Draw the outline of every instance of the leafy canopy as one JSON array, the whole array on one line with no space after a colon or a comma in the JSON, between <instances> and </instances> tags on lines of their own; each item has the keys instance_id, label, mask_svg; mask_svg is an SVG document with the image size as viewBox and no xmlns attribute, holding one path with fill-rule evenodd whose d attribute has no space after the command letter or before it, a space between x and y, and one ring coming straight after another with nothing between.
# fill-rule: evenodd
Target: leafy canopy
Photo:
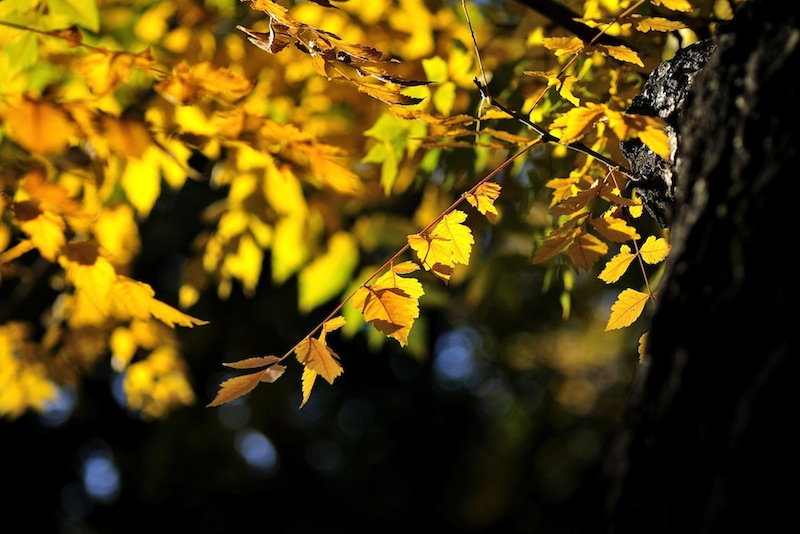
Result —
<instances>
[{"instance_id":1,"label":"leafy canopy","mask_svg":"<svg viewBox=\"0 0 800 534\"><path fill-rule=\"evenodd\" d=\"M215 0L203 3L135 2L126 11L101 0L5 0L0 5L0 412L11 419L31 409L42 411L62 387L80 387L81 376L109 357L114 372L122 374L129 408L151 419L196 401L176 327L194 328L208 323L189 312L207 290L226 300L236 287L252 298L266 281L277 286L297 278L299 315L330 306L332 311L282 356L252 356L223 365L246 373L224 379L209 406L221 405L282 377L291 354L302 367L302 405L307 402L319 375L330 384L343 373L345 358L329 347L329 333L350 337L369 329L414 351L413 325L424 320L425 294L467 289L474 299L493 298L475 272L492 267L511 236L525 236L530 269L546 269L548 280L560 280L564 317L569 315L573 273L591 273L607 284L629 284L628 267L638 264L640 289L624 288L610 310L606 331L629 327L656 297L652 272L669 254L668 234L659 235L642 215L641 203L626 186L630 178L619 151L619 141L637 138L662 157L670 153L662 119L625 112L648 72L675 46L669 31L691 40L704 21L728 17L724 2L667 0L570 3L580 24L596 33L587 41L523 12L508 11L514 32L494 27L495 4L373 0L292 2ZM173 297L158 295L152 284L136 279L135 262L142 252L140 227L165 195L184 189L189 181L205 184L222 198L194 215L204 225ZM18 316L14 295L46 285L54 298L42 304L38 318ZM402 198L418 198L412 213L400 213L392 207ZM250 22L226 34L218 29L242 19Z\"/></svg>"}]
</instances>

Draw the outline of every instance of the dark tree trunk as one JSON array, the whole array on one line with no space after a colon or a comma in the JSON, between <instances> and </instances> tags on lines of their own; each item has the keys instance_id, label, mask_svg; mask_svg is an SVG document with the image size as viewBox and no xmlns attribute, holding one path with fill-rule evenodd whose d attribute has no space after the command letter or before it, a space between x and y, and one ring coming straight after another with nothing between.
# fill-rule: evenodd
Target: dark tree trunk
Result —
<instances>
[{"instance_id":1,"label":"dark tree trunk","mask_svg":"<svg viewBox=\"0 0 800 534\"><path fill-rule=\"evenodd\" d=\"M800 65L799 3L753 0L740 6L733 21L719 30L715 51L695 80L681 119L671 252L641 366L628 409L608 464L612 482L609 503L609 533L695 533L770 532L793 527L795 514L796 402L791 363L798 356L794 317L798 275L794 271L794 212L798 176L796 71Z\"/></svg>"}]
</instances>

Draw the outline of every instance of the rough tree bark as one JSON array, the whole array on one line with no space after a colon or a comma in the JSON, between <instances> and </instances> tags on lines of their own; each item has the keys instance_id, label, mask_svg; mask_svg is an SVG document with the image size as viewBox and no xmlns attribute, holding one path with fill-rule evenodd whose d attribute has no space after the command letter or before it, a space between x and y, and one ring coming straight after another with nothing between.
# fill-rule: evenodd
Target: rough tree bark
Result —
<instances>
[{"instance_id":1,"label":"rough tree bark","mask_svg":"<svg viewBox=\"0 0 800 534\"><path fill-rule=\"evenodd\" d=\"M792 363L798 353L791 298L797 295L798 276L793 272L793 192L798 170L797 129L797 89L793 77L800 63L799 3L752 0L741 5L734 18L715 37L716 49L695 79L680 122L681 143L678 150L671 252L644 354L628 409L608 463L611 487L608 509L608 533L664 533L769 532L795 523L793 466L796 450Z\"/></svg>"}]
</instances>

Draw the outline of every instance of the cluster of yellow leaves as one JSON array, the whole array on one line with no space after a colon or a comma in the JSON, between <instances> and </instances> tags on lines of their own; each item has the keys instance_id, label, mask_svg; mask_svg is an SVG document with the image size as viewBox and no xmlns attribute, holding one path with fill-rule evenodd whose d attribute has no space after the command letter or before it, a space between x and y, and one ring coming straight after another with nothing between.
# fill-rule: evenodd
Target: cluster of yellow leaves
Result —
<instances>
[{"instance_id":1,"label":"cluster of yellow leaves","mask_svg":"<svg viewBox=\"0 0 800 534\"><path fill-rule=\"evenodd\" d=\"M301 408L308 401L317 376L322 376L330 385L343 371L339 356L327 345L327 334L344 326L347 321L341 316L336 316L321 323L319 337L313 338L313 331L283 357L270 356L250 358L224 365L237 369L265 368L255 372L230 378L222 382L219 392L209 406L221 405L248 393L262 382L275 382L286 369L280 364L292 351L303 366ZM411 329L420 312L419 300L425 293L421 281L408 275L419 270L420 265L410 260L396 264L390 260L388 270L369 284L364 284L357 288L337 310L347 302L362 315L365 321L386 337L394 339L402 346L406 346ZM444 213L433 228L407 237L407 248L413 249L421 265L446 283L450 280L455 264L468 264L474 242L471 230L464 223L468 215L462 211L453 209ZM464 197L493 223L496 219L497 209L494 204L502 188L494 182L481 182Z\"/></svg>"},{"instance_id":2,"label":"cluster of yellow leaves","mask_svg":"<svg viewBox=\"0 0 800 534\"><path fill-rule=\"evenodd\" d=\"M58 388L47 375L45 364L36 356L35 345L27 339L27 328L21 323L0 324L0 416L14 418L31 409L42 411L49 402L54 401L58 394Z\"/></svg>"}]
</instances>

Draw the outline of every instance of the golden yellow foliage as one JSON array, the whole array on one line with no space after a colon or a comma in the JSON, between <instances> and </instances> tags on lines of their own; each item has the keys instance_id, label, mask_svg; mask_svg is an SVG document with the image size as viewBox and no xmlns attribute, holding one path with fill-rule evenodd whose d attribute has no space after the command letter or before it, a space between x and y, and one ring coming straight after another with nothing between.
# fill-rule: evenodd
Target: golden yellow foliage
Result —
<instances>
[{"instance_id":1,"label":"golden yellow foliage","mask_svg":"<svg viewBox=\"0 0 800 534\"><path fill-rule=\"evenodd\" d=\"M651 295L634 290L629 288L622 291L613 305L612 305L610 317L606 326L606 331L623 328L629 326L638 319Z\"/></svg>"},{"instance_id":2,"label":"golden yellow foliage","mask_svg":"<svg viewBox=\"0 0 800 534\"><path fill-rule=\"evenodd\" d=\"M350 303L363 314L365 320L386 336L397 340L404 347L408 342L408 335L415 320L419 315L419 299L424 293L422 285L416 278L404 277L400 275L412 268L407 261L393 267L369 286L362 286L355 292Z\"/></svg>"}]
</instances>

